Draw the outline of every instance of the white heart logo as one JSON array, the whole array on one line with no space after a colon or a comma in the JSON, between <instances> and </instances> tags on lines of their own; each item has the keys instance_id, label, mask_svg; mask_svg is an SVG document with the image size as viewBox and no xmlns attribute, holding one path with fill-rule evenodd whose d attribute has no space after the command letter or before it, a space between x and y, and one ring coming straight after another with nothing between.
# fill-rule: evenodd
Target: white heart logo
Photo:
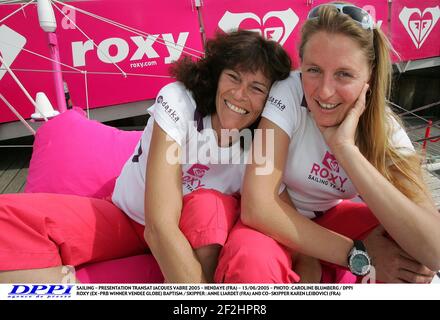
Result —
<instances>
[{"instance_id":1,"label":"white heart logo","mask_svg":"<svg viewBox=\"0 0 440 320\"><path fill-rule=\"evenodd\" d=\"M253 29L250 31L255 31L263 34L267 39L271 39L278 42L282 45L286 42L289 37L298 23L299 18L291 8L289 8L283 11L273 11L266 13L262 20L255 14L250 12L244 13L234 13L227 11L225 13L219 21L218 26L222 31L227 32L237 30L242 22L247 19L251 19L257 22L262 28L268 19L272 18L277 18L281 21L283 25L279 27L272 27L261 29Z\"/></svg>"},{"instance_id":2,"label":"white heart logo","mask_svg":"<svg viewBox=\"0 0 440 320\"><path fill-rule=\"evenodd\" d=\"M423 12L423 14L419 8L410 8L404 7L399 15L399 18L401 22L410 36L416 48L420 49L423 44L436 24L440 16L440 10L439 6L431 8L426 8Z\"/></svg>"}]
</instances>

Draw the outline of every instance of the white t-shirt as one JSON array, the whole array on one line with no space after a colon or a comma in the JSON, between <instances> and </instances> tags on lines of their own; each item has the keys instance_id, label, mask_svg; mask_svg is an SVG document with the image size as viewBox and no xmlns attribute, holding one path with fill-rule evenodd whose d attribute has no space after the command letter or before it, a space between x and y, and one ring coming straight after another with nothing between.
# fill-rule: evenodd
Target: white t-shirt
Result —
<instances>
[{"instance_id":1,"label":"white t-shirt","mask_svg":"<svg viewBox=\"0 0 440 320\"><path fill-rule=\"evenodd\" d=\"M150 118L138 144L133 153L124 166L120 175L117 179L112 197L112 201L131 218L141 224L145 224L144 215L144 200L145 180L149 148L152 136L153 124L157 123L172 139L178 143L182 150L181 164L182 170L182 194L186 195L200 188L213 189L226 194L232 194L240 191L244 173L247 154L243 152L238 141L229 147L219 147L211 123L211 116L199 117L196 111L196 104L190 92L179 81L167 85L160 90L153 106L149 108ZM171 155L170 161L178 161ZM169 154L175 155L174 151Z\"/></svg>"},{"instance_id":2,"label":"white t-shirt","mask_svg":"<svg viewBox=\"0 0 440 320\"><path fill-rule=\"evenodd\" d=\"M290 138L290 142L283 180L291 199L300 213L307 217L312 218L333 207L345 199L351 199L357 196L357 191L345 172L339 165L315 123L306 105L299 72L292 72L286 80L275 83L272 87L262 116L271 121L287 133ZM396 148L406 153L415 151L413 146L404 129L393 119L393 134L391 141Z\"/></svg>"}]
</instances>

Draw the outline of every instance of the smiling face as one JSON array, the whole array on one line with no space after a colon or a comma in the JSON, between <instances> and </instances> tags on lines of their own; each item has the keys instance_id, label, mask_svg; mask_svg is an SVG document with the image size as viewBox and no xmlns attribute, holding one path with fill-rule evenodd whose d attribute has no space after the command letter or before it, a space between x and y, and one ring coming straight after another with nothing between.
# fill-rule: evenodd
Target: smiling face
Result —
<instances>
[{"instance_id":1,"label":"smiling face","mask_svg":"<svg viewBox=\"0 0 440 320\"><path fill-rule=\"evenodd\" d=\"M236 129L240 130L248 127L255 122L257 118L261 115L271 84L270 80L260 71L255 72L247 72L229 69L224 69L220 76L216 96L216 113L212 115L212 125L220 138L220 129Z\"/></svg>"},{"instance_id":2,"label":"smiling face","mask_svg":"<svg viewBox=\"0 0 440 320\"><path fill-rule=\"evenodd\" d=\"M353 107L365 83L369 81L371 71L366 57L358 44L347 36L342 34L331 34L324 31L320 31L310 37L304 47L302 65L301 64L302 79L305 97L309 108L313 115L315 121L319 126L328 127L338 125L343 121L349 109Z\"/></svg>"}]
</instances>

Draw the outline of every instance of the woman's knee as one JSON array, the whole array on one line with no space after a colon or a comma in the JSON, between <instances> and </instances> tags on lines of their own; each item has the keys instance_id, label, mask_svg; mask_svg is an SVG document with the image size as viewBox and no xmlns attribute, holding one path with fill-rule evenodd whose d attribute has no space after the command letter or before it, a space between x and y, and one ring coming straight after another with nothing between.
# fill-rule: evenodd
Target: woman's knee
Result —
<instances>
[{"instance_id":1,"label":"woman's knee","mask_svg":"<svg viewBox=\"0 0 440 320\"><path fill-rule=\"evenodd\" d=\"M239 203L238 199L231 195L226 195L214 190L199 189L184 197L182 212L179 224L180 229L189 241L192 247L196 248L204 246L217 244L223 246L227 238L230 231L238 218L239 212Z\"/></svg>"},{"instance_id":2,"label":"woman's knee","mask_svg":"<svg viewBox=\"0 0 440 320\"><path fill-rule=\"evenodd\" d=\"M271 238L264 234L240 224L233 229L219 257L219 263L215 277L215 282L240 283L273 283L289 282L293 272L292 270L291 256L287 249Z\"/></svg>"},{"instance_id":3,"label":"woman's knee","mask_svg":"<svg viewBox=\"0 0 440 320\"><path fill-rule=\"evenodd\" d=\"M217 262L219 254L222 247L220 245L216 244L212 244L212 245L203 246L194 250L199 261L207 261L216 260Z\"/></svg>"},{"instance_id":4,"label":"woman's knee","mask_svg":"<svg viewBox=\"0 0 440 320\"><path fill-rule=\"evenodd\" d=\"M195 253L199 261L202 268L204 274L208 282L213 282L214 273L217 267L218 263L218 258L221 248L221 246L217 244L212 244L214 245L209 245L205 246L195 249Z\"/></svg>"}]
</instances>

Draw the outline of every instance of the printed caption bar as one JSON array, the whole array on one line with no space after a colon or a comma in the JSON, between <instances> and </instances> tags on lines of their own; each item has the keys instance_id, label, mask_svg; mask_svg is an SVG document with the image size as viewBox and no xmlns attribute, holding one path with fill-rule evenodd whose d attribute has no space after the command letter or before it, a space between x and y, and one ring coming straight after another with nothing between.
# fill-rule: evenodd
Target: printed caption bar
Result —
<instances>
[{"instance_id":1,"label":"printed caption bar","mask_svg":"<svg viewBox=\"0 0 440 320\"><path fill-rule=\"evenodd\" d=\"M345 285L323 284L295 285L265 285L243 284L239 285L223 284L190 284L186 285L174 284L126 284L122 285L108 284L1 284L0 288L0 300L45 300L49 299L56 300L180 300L302 300L375 300L418 299L440 300L440 286L436 284L419 285L403 284L363 284Z\"/></svg>"}]
</instances>

